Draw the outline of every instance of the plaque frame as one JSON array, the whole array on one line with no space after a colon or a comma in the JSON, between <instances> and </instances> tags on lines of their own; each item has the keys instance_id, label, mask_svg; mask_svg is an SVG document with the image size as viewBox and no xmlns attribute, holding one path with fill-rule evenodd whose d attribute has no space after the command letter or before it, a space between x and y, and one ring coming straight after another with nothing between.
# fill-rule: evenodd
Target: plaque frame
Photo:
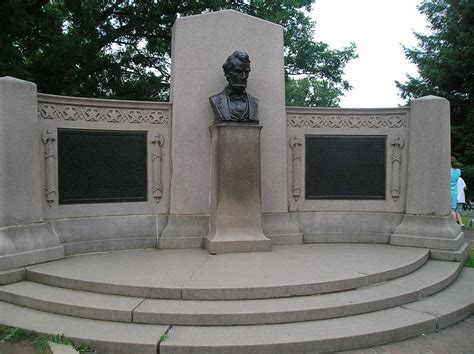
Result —
<instances>
[{"instance_id":1,"label":"plaque frame","mask_svg":"<svg viewBox=\"0 0 474 354\"><path fill-rule=\"evenodd\" d=\"M133 202L148 202L148 166L147 131L125 130L74 129L70 128L58 128L57 132L58 142L58 205ZM87 158L75 162L70 159L75 155L68 154L67 149L69 144L66 140L72 137L81 138L85 140L91 139L110 138L109 142L117 142L122 137L123 143L128 142L127 146L129 150L131 141L136 149L132 154L124 148L114 148L107 152L108 160L102 160L104 166L114 165L120 167L109 173L120 173L120 178L128 181L129 194L126 189L127 183L122 183L115 177L109 180L108 190L99 190L100 196L94 196L89 192L106 184L100 178L105 176L103 170L88 171ZM67 185L72 185L85 186L86 191L82 190L71 191ZM124 161L120 162L120 157L128 155L126 159L127 168L123 168ZM88 159L94 161L96 165L102 161L98 159ZM89 180L88 184L81 185L81 180ZM90 147L85 147L83 152L90 152ZM76 172L66 171L74 166ZM134 171L135 174L126 174L127 171ZM94 140L93 144L98 144L98 140ZM82 172L84 177L77 177ZM102 143L100 148L105 148ZM132 156L139 157L135 160ZM75 151L76 157L79 152ZM120 155L121 151L125 155Z\"/></svg>"},{"instance_id":2,"label":"plaque frame","mask_svg":"<svg viewBox=\"0 0 474 354\"><path fill-rule=\"evenodd\" d=\"M310 200L386 200L387 192L387 135L324 135L306 134L305 139L305 199ZM376 146L379 150L371 152L376 156L370 156L378 159L375 163L365 159L364 164L375 166L375 172L379 173L376 177L380 178L371 184L376 186L373 192L369 190L364 192L364 183L356 183L357 192L352 193L347 193L347 187L341 188L343 193L337 193L338 186L336 177L331 176L331 181L326 185L322 184L314 189L314 168L311 164L312 159L310 155L313 151L311 147L312 143L319 140L321 147L325 142L329 146L336 148L338 142L345 143L355 142L360 145L364 143L372 144L372 147ZM374 176L374 171L372 169L366 178ZM339 182L347 185L348 180L343 180ZM331 189L333 192L326 191L322 192L326 188ZM363 181L363 172L358 178ZM354 149L356 156L358 151ZM363 170L363 164L361 164L361 170ZM340 160L345 160L342 156ZM349 172L345 171L343 175ZM344 162L339 165L344 165Z\"/></svg>"}]
</instances>

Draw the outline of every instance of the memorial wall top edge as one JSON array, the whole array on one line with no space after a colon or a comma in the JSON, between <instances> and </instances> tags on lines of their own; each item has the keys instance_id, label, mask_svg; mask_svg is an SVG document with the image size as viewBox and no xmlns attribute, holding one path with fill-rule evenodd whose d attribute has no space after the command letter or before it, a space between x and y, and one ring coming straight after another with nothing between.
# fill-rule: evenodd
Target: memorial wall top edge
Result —
<instances>
[{"instance_id":1,"label":"memorial wall top edge","mask_svg":"<svg viewBox=\"0 0 474 354\"><path fill-rule=\"evenodd\" d=\"M172 104L169 102L147 101L122 100L110 99L103 99L79 97L54 95L38 93L37 97L39 103L61 104L79 106L95 106L113 108L139 108L154 109L171 110Z\"/></svg>"},{"instance_id":2,"label":"memorial wall top edge","mask_svg":"<svg viewBox=\"0 0 474 354\"><path fill-rule=\"evenodd\" d=\"M217 11L201 14L192 15L180 17L175 21L177 22L188 21L192 21L198 18L203 18L215 16L241 16L249 18L253 21L257 21L268 25L269 26L282 28L283 26L266 20L237 11L232 9L224 10Z\"/></svg>"},{"instance_id":3,"label":"memorial wall top edge","mask_svg":"<svg viewBox=\"0 0 474 354\"><path fill-rule=\"evenodd\" d=\"M323 115L331 115L335 114L342 115L391 115L395 114L400 115L408 115L410 111L410 107L377 108L350 108L328 107L308 107L290 106L286 106L286 114L289 115L295 114L306 115L312 115L316 114Z\"/></svg>"},{"instance_id":4,"label":"memorial wall top edge","mask_svg":"<svg viewBox=\"0 0 474 354\"><path fill-rule=\"evenodd\" d=\"M98 106L124 108L132 108L140 106L146 108L158 108L171 110L172 106L172 102L143 101L107 99L103 99L80 97L66 96L38 93L38 102L45 103L68 104L83 106ZM358 114L408 114L410 111L410 107L376 108L351 108L329 107L312 107L286 106L286 115L295 114L335 114L335 113L343 115Z\"/></svg>"}]
</instances>

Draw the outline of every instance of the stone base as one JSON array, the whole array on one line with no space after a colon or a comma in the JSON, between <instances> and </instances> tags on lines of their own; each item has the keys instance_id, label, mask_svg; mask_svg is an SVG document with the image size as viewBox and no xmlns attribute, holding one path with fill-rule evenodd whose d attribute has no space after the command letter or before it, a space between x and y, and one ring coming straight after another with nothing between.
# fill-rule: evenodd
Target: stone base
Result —
<instances>
[{"instance_id":1,"label":"stone base","mask_svg":"<svg viewBox=\"0 0 474 354\"><path fill-rule=\"evenodd\" d=\"M384 244L388 244L390 239L390 234L376 233L333 233L327 232L329 233L305 234L304 237L304 244L317 243L363 243Z\"/></svg>"},{"instance_id":2,"label":"stone base","mask_svg":"<svg viewBox=\"0 0 474 354\"><path fill-rule=\"evenodd\" d=\"M3 270L41 263L47 262L60 259L65 256L65 252L63 246L59 246L51 248L43 249L39 249L31 251L17 253L9 255L4 256L0 256L0 270Z\"/></svg>"},{"instance_id":3,"label":"stone base","mask_svg":"<svg viewBox=\"0 0 474 354\"><path fill-rule=\"evenodd\" d=\"M56 235L58 236L60 242L64 247L66 255L95 252L111 251L128 249L145 248L155 248L157 245L157 238L166 222L167 215L126 215L122 216L93 217L55 220L50 222Z\"/></svg>"},{"instance_id":4,"label":"stone base","mask_svg":"<svg viewBox=\"0 0 474 354\"><path fill-rule=\"evenodd\" d=\"M444 261L459 262L465 262L468 257L469 257L470 249L469 243L465 242L458 250L454 251L439 250L435 249L430 250L430 258L436 260Z\"/></svg>"},{"instance_id":5,"label":"stone base","mask_svg":"<svg viewBox=\"0 0 474 354\"><path fill-rule=\"evenodd\" d=\"M395 230L390 239L390 244L398 246L418 247L430 249L430 258L437 260L463 262L467 257L469 253L469 245L464 242L464 235L460 227L454 221L450 215L441 217L437 216L405 215L401 224Z\"/></svg>"},{"instance_id":6,"label":"stone base","mask_svg":"<svg viewBox=\"0 0 474 354\"><path fill-rule=\"evenodd\" d=\"M261 175L260 152L260 136L261 126L250 124L219 124L211 127L211 201L210 230L204 242L206 249L211 253L256 252L271 251L271 240L265 236L262 227L261 204Z\"/></svg>"},{"instance_id":7,"label":"stone base","mask_svg":"<svg viewBox=\"0 0 474 354\"><path fill-rule=\"evenodd\" d=\"M203 248L203 241L204 237L202 236L200 237L167 237L158 239L158 249L178 249L199 248Z\"/></svg>"},{"instance_id":8,"label":"stone base","mask_svg":"<svg viewBox=\"0 0 474 354\"><path fill-rule=\"evenodd\" d=\"M158 239L158 248L163 249L202 248L202 239L209 233L209 215L170 215L166 226Z\"/></svg>"},{"instance_id":9,"label":"stone base","mask_svg":"<svg viewBox=\"0 0 474 354\"><path fill-rule=\"evenodd\" d=\"M212 254L236 253L237 252L266 252L271 251L272 240L264 238L257 240L240 240L236 241L230 240L220 240L216 241L205 238L204 243L205 248Z\"/></svg>"},{"instance_id":10,"label":"stone base","mask_svg":"<svg viewBox=\"0 0 474 354\"><path fill-rule=\"evenodd\" d=\"M301 230L304 236L304 243L373 243L388 244L393 230L402 222L402 215L395 213L345 212L299 212L299 218Z\"/></svg>"},{"instance_id":11,"label":"stone base","mask_svg":"<svg viewBox=\"0 0 474 354\"><path fill-rule=\"evenodd\" d=\"M65 255L70 255L87 253L98 252L105 252L121 250L134 249L157 248L157 237L145 237L141 238L137 237L132 238L103 239L102 240L78 242L72 242L63 245L65 251Z\"/></svg>"},{"instance_id":12,"label":"stone base","mask_svg":"<svg viewBox=\"0 0 474 354\"><path fill-rule=\"evenodd\" d=\"M297 213L266 213L262 215L262 221L263 233L271 240L273 245L282 245L303 244L303 237L299 229L299 225Z\"/></svg>"},{"instance_id":13,"label":"stone base","mask_svg":"<svg viewBox=\"0 0 474 354\"><path fill-rule=\"evenodd\" d=\"M64 257L64 248L59 242L58 238L47 224L43 223L23 225L10 227L0 228L0 270L20 267L33 264L56 260Z\"/></svg>"}]
</instances>

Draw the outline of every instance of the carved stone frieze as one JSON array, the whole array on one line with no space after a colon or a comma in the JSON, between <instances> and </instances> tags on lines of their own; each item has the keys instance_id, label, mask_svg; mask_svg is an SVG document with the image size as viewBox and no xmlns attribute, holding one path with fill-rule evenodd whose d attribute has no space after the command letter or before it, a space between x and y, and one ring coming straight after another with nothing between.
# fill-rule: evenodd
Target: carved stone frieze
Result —
<instances>
[{"instance_id":1,"label":"carved stone frieze","mask_svg":"<svg viewBox=\"0 0 474 354\"><path fill-rule=\"evenodd\" d=\"M45 172L45 197L49 207L53 206L57 196L56 179L56 136L48 131L49 130L44 130L42 134L42 141L44 145Z\"/></svg>"},{"instance_id":2,"label":"carved stone frieze","mask_svg":"<svg viewBox=\"0 0 474 354\"><path fill-rule=\"evenodd\" d=\"M401 174L402 154L402 150L405 144L403 138L398 137L393 139L391 143L392 149L392 164L391 187L391 195L393 200L397 201L400 195L401 185Z\"/></svg>"},{"instance_id":3,"label":"carved stone frieze","mask_svg":"<svg viewBox=\"0 0 474 354\"><path fill-rule=\"evenodd\" d=\"M156 203L159 203L161 199L163 194L162 185L162 149L164 142L164 136L158 132L151 141L152 147L151 152L152 156L153 192L152 193Z\"/></svg>"},{"instance_id":4,"label":"carved stone frieze","mask_svg":"<svg viewBox=\"0 0 474 354\"><path fill-rule=\"evenodd\" d=\"M287 125L296 128L368 128L372 129L387 128L403 128L407 127L407 119L406 115L376 115L370 114L344 115L304 114L287 114Z\"/></svg>"},{"instance_id":5,"label":"carved stone frieze","mask_svg":"<svg viewBox=\"0 0 474 354\"><path fill-rule=\"evenodd\" d=\"M116 108L92 106L74 105L54 104L47 102L38 101L38 117L41 119L48 119L68 121L104 122L113 123L131 123L140 124L144 123L155 124L168 124L170 115L170 111L165 109L160 110L144 109L134 109Z\"/></svg>"}]
</instances>

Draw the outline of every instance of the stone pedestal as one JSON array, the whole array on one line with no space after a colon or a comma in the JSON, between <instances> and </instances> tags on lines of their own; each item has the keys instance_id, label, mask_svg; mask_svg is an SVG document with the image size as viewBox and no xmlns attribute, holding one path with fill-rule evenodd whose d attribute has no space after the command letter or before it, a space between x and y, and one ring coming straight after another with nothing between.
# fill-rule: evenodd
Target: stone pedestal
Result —
<instances>
[{"instance_id":1,"label":"stone pedestal","mask_svg":"<svg viewBox=\"0 0 474 354\"><path fill-rule=\"evenodd\" d=\"M40 134L37 115L37 97L36 84L10 77L1 77L0 82L0 215L0 227L39 222L43 222L43 212L40 158L41 145L39 140Z\"/></svg>"},{"instance_id":2,"label":"stone pedestal","mask_svg":"<svg viewBox=\"0 0 474 354\"><path fill-rule=\"evenodd\" d=\"M42 180L41 158L43 154L40 139L41 135L38 122L37 99L36 84L10 77L0 77L0 270L18 267L57 259L64 256L64 250L56 236L44 221L43 207Z\"/></svg>"},{"instance_id":3,"label":"stone pedestal","mask_svg":"<svg viewBox=\"0 0 474 354\"><path fill-rule=\"evenodd\" d=\"M395 228L390 240L391 245L415 247L431 248L431 257L437 259L462 261L467 255L461 228L454 221L450 215L450 122L449 103L446 99L434 96L427 96L412 100L410 115L408 172L407 183L406 213L400 225Z\"/></svg>"},{"instance_id":4,"label":"stone pedestal","mask_svg":"<svg viewBox=\"0 0 474 354\"><path fill-rule=\"evenodd\" d=\"M210 232L204 241L206 249L213 254L222 253L271 251L271 241L264 234L262 229L261 208L261 174L260 151L260 138L261 126L248 124L224 124L211 126L211 199Z\"/></svg>"}]
</instances>

